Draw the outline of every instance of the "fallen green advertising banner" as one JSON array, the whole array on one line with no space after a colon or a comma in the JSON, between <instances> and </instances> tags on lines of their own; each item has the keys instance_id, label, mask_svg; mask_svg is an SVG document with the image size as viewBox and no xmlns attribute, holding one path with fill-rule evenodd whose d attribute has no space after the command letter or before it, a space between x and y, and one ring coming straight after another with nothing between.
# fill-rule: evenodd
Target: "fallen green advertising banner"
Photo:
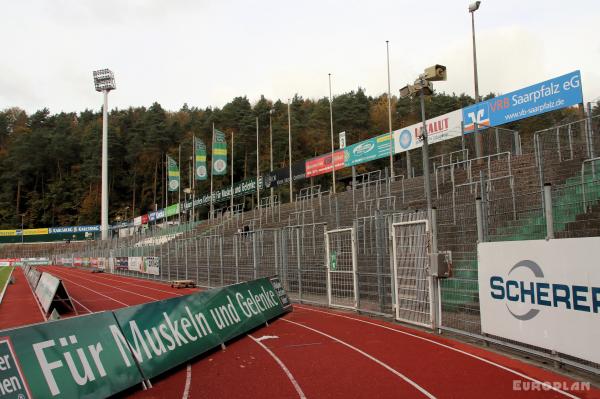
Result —
<instances>
[{"instance_id":1,"label":"fallen green advertising banner","mask_svg":"<svg viewBox=\"0 0 600 399\"><path fill-rule=\"evenodd\" d=\"M125 364L133 364L136 359L146 378L151 378L214 348L227 341L248 331L285 312L289 306L284 306L269 277L252 281L189 295L117 310L114 313L119 325L115 324L110 326L117 347Z\"/></svg>"},{"instance_id":2,"label":"fallen green advertising banner","mask_svg":"<svg viewBox=\"0 0 600 399\"><path fill-rule=\"evenodd\" d=\"M142 382L143 378L136 365L127 365L120 354L109 326L115 323L113 312L103 312L84 316L39 324L11 330L0 331L0 383L4 388L4 393L1 397L25 399L30 398L99 398L106 397Z\"/></svg>"}]
</instances>

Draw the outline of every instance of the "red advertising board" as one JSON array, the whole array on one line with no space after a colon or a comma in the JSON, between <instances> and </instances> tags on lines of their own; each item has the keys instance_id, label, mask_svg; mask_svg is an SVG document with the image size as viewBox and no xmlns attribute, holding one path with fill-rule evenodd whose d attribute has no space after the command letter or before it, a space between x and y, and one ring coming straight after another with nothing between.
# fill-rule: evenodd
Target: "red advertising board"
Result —
<instances>
[{"instance_id":1,"label":"red advertising board","mask_svg":"<svg viewBox=\"0 0 600 399\"><path fill-rule=\"evenodd\" d=\"M332 162L332 158L331 154L328 154L309 159L306 162L306 176L307 178L329 173L333 171ZM335 170L338 170L344 167L344 150L339 150L333 153L333 160L335 164Z\"/></svg>"},{"instance_id":2,"label":"red advertising board","mask_svg":"<svg viewBox=\"0 0 600 399\"><path fill-rule=\"evenodd\" d=\"M144 214L146 215L142 215L142 224L148 224L149 220L149 218L148 214Z\"/></svg>"}]
</instances>

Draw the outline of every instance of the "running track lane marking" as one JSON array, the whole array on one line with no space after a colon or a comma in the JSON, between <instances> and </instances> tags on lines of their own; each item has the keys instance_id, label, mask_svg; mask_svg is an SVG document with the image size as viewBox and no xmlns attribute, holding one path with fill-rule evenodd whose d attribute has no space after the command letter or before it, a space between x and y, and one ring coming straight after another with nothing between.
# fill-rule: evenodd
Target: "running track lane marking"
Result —
<instances>
[{"instance_id":1,"label":"running track lane marking","mask_svg":"<svg viewBox=\"0 0 600 399\"><path fill-rule=\"evenodd\" d=\"M126 290L115 286L112 286L108 284L104 284L100 282L94 280L88 279L78 276L69 276L72 277L79 278L88 281L101 285L116 289L122 291L142 297L155 301L159 301L159 299L151 297L131 291ZM59 274L61 273L56 273Z\"/></svg>"},{"instance_id":2,"label":"running track lane marking","mask_svg":"<svg viewBox=\"0 0 600 399\"><path fill-rule=\"evenodd\" d=\"M298 394L300 399L306 399L306 397L298 383L289 370L281 360L266 346L260 341L266 337L262 337L258 339L249 334L247 335L253 340L267 352L278 364L287 376L290 381ZM272 338L271 335L267 337Z\"/></svg>"},{"instance_id":3,"label":"running track lane marking","mask_svg":"<svg viewBox=\"0 0 600 399\"><path fill-rule=\"evenodd\" d=\"M517 371L474 354L452 347L440 342L414 334L375 323L339 314L312 309L301 306L293 305L301 309L317 312L344 318L372 325L399 333L419 339L457 352L481 361L523 378L539 384L549 389L574 399L580 399L579 397L559 389L545 382L540 381L534 378Z\"/></svg>"},{"instance_id":4,"label":"running track lane marking","mask_svg":"<svg viewBox=\"0 0 600 399\"><path fill-rule=\"evenodd\" d=\"M68 279L64 278L61 279L64 280L68 282L81 287L97 294L107 298L112 301L116 302L125 306L132 306L116 299L110 297L92 289L87 287L80 284L78 284Z\"/></svg>"},{"instance_id":5,"label":"running track lane marking","mask_svg":"<svg viewBox=\"0 0 600 399\"><path fill-rule=\"evenodd\" d=\"M44 321L47 321L47 317L42 308L34 291L29 282L25 276L25 274L22 270L22 274L25 278L27 285L30 289L31 292L33 296L34 301L35 301L38 308L43 317Z\"/></svg>"},{"instance_id":6,"label":"running track lane marking","mask_svg":"<svg viewBox=\"0 0 600 399\"><path fill-rule=\"evenodd\" d=\"M131 283L126 281L125 282L123 278L110 278L106 275L101 277L97 276L98 279L102 279L104 281L110 281L122 283L143 288L150 290L161 292L174 295L183 296L188 294L180 294L180 293L163 290L140 284ZM83 275L83 273L78 273L79 275ZM117 275L112 275L115 276Z\"/></svg>"},{"instance_id":7,"label":"running track lane marking","mask_svg":"<svg viewBox=\"0 0 600 399\"><path fill-rule=\"evenodd\" d=\"M182 399L188 399L190 389L192 372L191 365L190 363L187 364L186 375L186 380L184 390L182 397Z\"/></svg>"},{"instance_id":8,"label":"running track lane marking","mask_svg":"<svg viewBox=\"0 0 600 399\"><path fill-rule=\"evenodd\" d=\"M308 329L333 340L359 353L378 364L385 368L402 379L407 382L422 393L427 397L431 399L435 399L437 398L422 387L401 373L390 366L369 354L355 347L348 343L316 329L307 326L290 320L285 319L281 319L282 321L294 324L304 328Z\"/></svg>"}]
</instances>

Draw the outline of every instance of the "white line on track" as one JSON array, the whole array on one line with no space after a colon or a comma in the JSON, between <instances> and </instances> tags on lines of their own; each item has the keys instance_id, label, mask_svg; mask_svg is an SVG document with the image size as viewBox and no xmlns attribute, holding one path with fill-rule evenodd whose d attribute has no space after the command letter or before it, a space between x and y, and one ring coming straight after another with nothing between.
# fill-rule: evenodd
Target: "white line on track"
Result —
<instances>
[{"instance_id":1,"label":"white line on track","mask_svg":"<svg viewBox=\"0 0 600 399\"><path fill-rule=\"evenodd\" d=\"M325 314L348 319L379 327L385 329L398 333L413 337L445 348L454 351L496 367L513 374L536 383L539 384L549 390L553 390L570 398L579 399L579 397L554 387L550 384L541 381L505 366L471 353L453 347L437 341L404 331L393 328L383 325L339 314L309 308L302 306L295 305L293 306L301 309Z\"/></svg>"},{"instance_id":2,"label":"white line on track","mask_svg":"<svg viewBox=\"0 0 600 399\"><path fill-rule=\"evenodd\" d=\"M357 348L346 342L341 340L321 331L293 321L285 319L281 319L282 321L294 324L299 326L310 330L333 340L359 353L378 364L399 377L411 385L418 390L427 397L431 399L437 398L415 382L398 371L380 360L365 352Z\"/></svg>"},{"instance_id":3,"label":"white line on track","mask_svg":"<svg viewBox=\"0 0 600 399\"><path fill-rule=\"evenodd\" d=\"M182 397L182 399L188 399L190 390L192 371L191 364L189 363L187 364L186 375L186 380L184 390Z\"/></svg>"},{"instance_id":4,"label":"white line on track","mask_svg":"<svg viewBox=\"0 0 600 399\"><path fill-rule=\"evenodd\" d=\"M107 274L102 274L101 276L97 274L95 278L102 279L105 281L112 281L130 285L135 286L141 287L146 289L165 293L174 295L181 296L187 295L187 293L183 293L183 294L171 291L168 291L156 288L151 287L146 285L131 283L127 281L119 275L119 277L120 278L109 278ZM117 277L118 275L110 274L112 276ZM79 276L85 273L78 273ZM135 280L138 281L140 280Z\"/></svg>"},{"instance_id":5,"label":"white line on track","mask_svg":"<svg viewBox=\"0 0 600 399\"><path fill-rule=\"evenodd\" d=\"M253 340L267 352L278 364L284 372L294 387L299 396L300 399L306 399L306 397L298 383L289 370L281 360L266 346L261 342L262 338L266 337L262 337L258 339L249 334L247 335Z\"/></svg>"},{"instance_id":6,"label":"white line on track","mask_svg":"<svg viewBox=\"0 0 600 399\"><path fill-rule=\"evenodd\" d=\"M107 298L112 301L116 302L125 306L132 306L128 304L120 301L116 299L110 297L106 295L92 289L83 285L73 282L73 281L66 278L61 277L61 279L73 284L81 287L95 293L99 295Z\"/></svg>"},{"instance_id":7,"label":"white line on track","mask_svg":"<svg viewBox=\"0 0 600 399\"><path fill-rule=\"evenodd\" d=\"M105 286L125 292L142 297L155 301L157 301L160 299L141 294L111 285L102 283L95 280L89 279L79 276L74 275L70 275L68 276L71 277L79 278L93 283ZM69 274L62 272L60 273L56 273L59 274L65 274Z\"/></svg>"}]
</instances>

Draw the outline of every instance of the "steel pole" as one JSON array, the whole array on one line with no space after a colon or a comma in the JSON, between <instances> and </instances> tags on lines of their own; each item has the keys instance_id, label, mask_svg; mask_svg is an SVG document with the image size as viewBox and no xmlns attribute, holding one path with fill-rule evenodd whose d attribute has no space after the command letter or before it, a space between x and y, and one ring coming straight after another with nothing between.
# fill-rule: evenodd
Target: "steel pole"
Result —
<instances>
[{"instance_id":1,"label":"steel pole","mask_svg":"<svg viewBox=\"0 0 600 399\"><path fill-rule=\"evenodd\" d=\"M329 73L329 94L330 116L330 130L331 146L332 180L332 193L335 194L336 192L335 166L334 147L333 127L332 106L332 102L331 79L331 73Z\"/></svg>"},{"instance_id":2,"label":"steel pole","mask_svg":"<svg viewBox=\"0 0 600 399\"><path fill-rule=\"evenodd\" d=\"M272 124L272 109L269 113L269 125L270 147L270 171L272 174L273 170L273 145ZM271 206L273 206L274 196L274 189L271 185L270 192L270 198Z\"/></svg>"},{"instance_id":3,"label":"steel pole","mask_svg":"<svg viewBox=\"0 0 600 399\"><path fill-rule=\"evenodd\" d=\"M260 173L259 146L259 119L260 118L256 117L256 184L257 202L259 217L259 221L261 217L260 196L259 177Z\"/></svg>"},{"instance_id":4,"label":"steel pole","mask_svg":"<svg viewBox=\"0 0 600 399\"><path fill-rule=\"evenodd\" d=\"M394 146L394 142L392 132L392 125L391 102L391 93L390 74L389 51L389 41L386 41L387 59L387 67L388 89L388 119L390 139L390 149L389 153L390 171L390 177L392 182L394 179L394 166L393 162Z\"/></svg>"},{"instance_id":5,"label":"steel pole","mask_svg":"<svg viewBox=\"0 0 600 399\"><path fill-rule=\"evenodd\" d=\"M288 141L289 163L289 187L290 203L294 202L293 201L293 185L292 164L292 154L291 131L291 122L290 103L290 99L288 99Z\"/></svg>"},{"instance_id":6,"label":"steel pole","mask_svg":"<svg viewBox=\"0 0 600 399\"><path fill-rule=\"evenodd\" d=\"M477 59L476 56L476 41L475 37L474 16L474 11L471 11L472 23L472 38L473 60L474 79L475 101L476 104L480 102L478 83ZM483 155L483 146L481 134L479 130L477 121L473 121L475 130L475 141L476 157L478 158Z\"/></svg>"},{"instance_id":7,"label":"steel pole","mask_svg":"<svg viewBox=\"0 0 600 399\"><path fill-rule=\"evenodd\" d=\"M422 137L423 141L422 150L423 174L424 178L424 186L427 202L427 210L429 215L432 208L431 195L431 189L429 171L428 141L427 127L426 122L425 109L424 94L423 89L426 84L425 78L421 78L421 84L420 97L422 120Z\"/></svg>"},{"instance_id":8,"label":"steel pole","mask_svg":"<svg viewBox=\"0 0 600 399\"><path fill-rule=\"evenodd\" d=\"M102 161L101 172L102 176L101 187L101 239L104 240L108 239L108 147L108 142L107 138L108 134L108 90L104 90L103 93L104 98L103 113L102 144Z\"/></svg>"}]
</instances>

